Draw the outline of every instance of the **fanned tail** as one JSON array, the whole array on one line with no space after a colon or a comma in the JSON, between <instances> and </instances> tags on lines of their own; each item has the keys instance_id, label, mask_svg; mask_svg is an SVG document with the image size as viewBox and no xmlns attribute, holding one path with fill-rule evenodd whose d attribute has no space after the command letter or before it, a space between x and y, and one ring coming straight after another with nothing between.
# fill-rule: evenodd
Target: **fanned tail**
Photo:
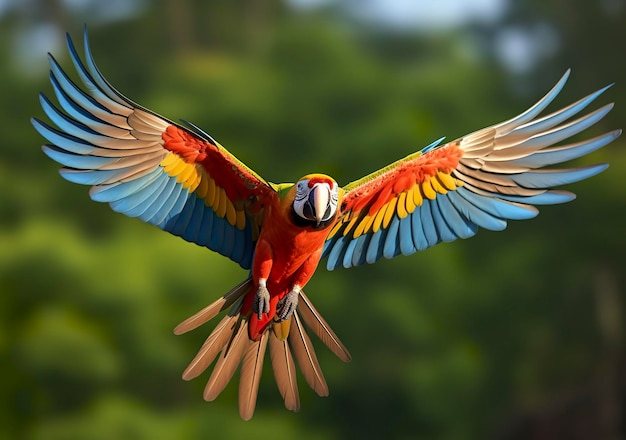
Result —
<instances>
[{"instance_id":1,"label":"fanned tail","mask_svg":"<svg viewBox=\"0 0 626 440\"><path fill-rule=\"evenodd\" d=\"M254 282L248 278L225 295L178 325L173 332L179 335L194 329L215 317L222 311L229 310L205 341L182 375L184 380L190 380L199 376L215 361L212 371L204 391L204 400L211 401L216 399L233 377L236 370L240 365L239 402L239 414L245 421L252 417L255 409L265 353L269 344L271 362L278 389L288 410L297 411L301 408L297 384L295 364L297 363L310 387L320 396L327 396L329 391L312 343L306 331L305 324L321 339L324 344L344 362L351 360L349 352L303 292L297 309L287 321L275 322L264 331L257 340L251 340L248 333L249 313L242 314L242 305L246 300L246 295L254 295Z\"/></svg>"}]
</instances>

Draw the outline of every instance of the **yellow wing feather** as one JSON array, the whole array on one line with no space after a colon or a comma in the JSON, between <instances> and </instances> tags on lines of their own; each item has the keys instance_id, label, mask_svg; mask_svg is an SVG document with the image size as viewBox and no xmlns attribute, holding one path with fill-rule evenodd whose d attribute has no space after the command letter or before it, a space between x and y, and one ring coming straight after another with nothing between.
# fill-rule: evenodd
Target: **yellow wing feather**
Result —
<instances>
[{"instance_id":1,"label":"yellow wing feather","mask_svg":"<svg viewBox=\"0 0 626 440\"><path fill-rule=\"evenodd\" d=\"M216 185L214 180L209 176L207 174L207 185L208 183L207 192L205 198L205 202L207 206L215 207L215 202L217 195Z\"/></svg>"},{"instance_id":2,"label":"yellow wing feather","mask_svg":"<svg viewBox=\"0 0 626 440\"><path fill-rule=\"evenodd\" d=\"M425 180L421 183L420 188L422 191L423 196L430 200L434 200L436 198L436 194L437 194L435 190L431 184L431 180L430 178Z\"/></svg>"},{"instance_id":3,"label":"yellow wing feather","mask_svg":"<svg viewBox=\"0 0 626 440\"><path fill-rule=\"evenodd\" d=\"M413 201L414 205L419 206L421 206L423 202L422 192L420 188L417 185L413 187Z\"/></svg>"},{"instance_id":4,"label":"yellow wing feather","mask_svg":"<svg viewBox=\"0 0 626 440\"><path fill-rule=\"evenodd\" d=\"M429 181L430 184L435 192L439 194L447 194L448 191L447 191L436 177L432 177Z\"/></svg>"},{"instance_id":5,"label":"yellow wing feather","mask_svg":"<svg viewBox=\"0 0 626 440\"><path fill-rule=\"evenodd\" d=\"M409 189L406 194L406 210L408 214L412 214L416 208L414 192L417 190L414 186L413 188Z\"/></svg>"},{"instance_id":6,"label":"yellow wing feather","mask_svg":"<svg viewBox=\"0 0 626 440\"><path fill-rule=\"evenodd\" d=\"M378 231L383 223L384 217L388 207L388 204L384 204L383 207L378 210L374 216L374 219L372 225L372 230L374 233ZM365 232L369 232L367 229Z\"/></svg>"},{"instance_id":7,"label":"yellow wing feather","mask_svg":"<svg viewBox=\"0 0 626 440\"><path fill-rule=\"evenodd\" d=\"M437 174L437 178L438 180L444 188L451 191L456 189L457 188L457 184L455 183L454 179L450 174L439 171Z\"/></svg>"},{"instance_id":8,"label":"yellow wing feather","mask_svg":"<svg viewBox=\"0 0 626 440\"><path fill-rule=\"evenodd\" d=\"M391 220L394 214L396 213L397 197L394 197L388 202L386 211L384 216L382 225L385 229L388 227Z\"/></svg>"},{"instance_id":9,"label":"yellow wing feather","mask_svg":"<svg viewBox=\"0 0 626 440\"><path fill-rule=\"evenodd\" d=\"M398 195L397 209L397 213L400 219L404 218L408 216L408 212L406 208L406 204L407 194L408 193L404 192Z\"/></svg>"},{"instance_id":10,"label":"yellow wing feather","mask_svg":"<svg viewBox=\"0 0 626 440\"><path fill-rule=\"evenodd\" d=\"M227 197L225 192L223 188L218 188L220 189L216 189L216 199L213 206L217 216L224 219L226 212L226 205Z\"/></svg>"}]
</instances>

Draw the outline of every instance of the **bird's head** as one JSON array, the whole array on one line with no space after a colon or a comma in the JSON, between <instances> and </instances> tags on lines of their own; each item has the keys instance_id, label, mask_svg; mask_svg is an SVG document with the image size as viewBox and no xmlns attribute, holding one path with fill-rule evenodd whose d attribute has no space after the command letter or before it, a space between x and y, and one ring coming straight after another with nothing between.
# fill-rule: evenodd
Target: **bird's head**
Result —
<instances>
[{"instance_id":1,"label":"bird's head","mask_svg":"<svg viewBox=\"0 0 626 440\"><path fill-rule=\"evenodd\" d=\"M312 223L316 228L334 218L338 208L340 194L340 190L336 181L326 175L318 174L310 174L302 178L294 185L295 189L295 197L293 201L293 210L298 218L308 223Z\"/></svg>"}]
</instances>

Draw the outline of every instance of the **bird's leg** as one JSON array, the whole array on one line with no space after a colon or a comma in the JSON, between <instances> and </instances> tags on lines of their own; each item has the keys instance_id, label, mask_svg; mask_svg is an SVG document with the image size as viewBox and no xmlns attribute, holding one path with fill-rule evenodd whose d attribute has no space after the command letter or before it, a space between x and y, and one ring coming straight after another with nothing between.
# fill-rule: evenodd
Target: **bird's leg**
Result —
<instances>
[{"instance_id":1,"label":"bird's leg","mask_svg":"<svg viewBox=\"0 0 626 440\"><path fill-rule=\"evenodd\" d=\"M257 289L252 307L253 312L257 314L259 320L261 319L263 313L269 313L270 307L270 295L268 290L266 286L266 279L259 279Z\"/></svg>"},{"instance_id":2,"label":"bird's leg","mask_svg":"<svg viewBox=\"0 0 626 440\"><path fill-rule=\"evenodd\" d=\"M286 295L278 302L277 307L278 311L276 316L278 321L284 321L290 318L292 314L296 309L301 288L299 285L294 285L291 291Z\"/></svg>"}]
</instances>

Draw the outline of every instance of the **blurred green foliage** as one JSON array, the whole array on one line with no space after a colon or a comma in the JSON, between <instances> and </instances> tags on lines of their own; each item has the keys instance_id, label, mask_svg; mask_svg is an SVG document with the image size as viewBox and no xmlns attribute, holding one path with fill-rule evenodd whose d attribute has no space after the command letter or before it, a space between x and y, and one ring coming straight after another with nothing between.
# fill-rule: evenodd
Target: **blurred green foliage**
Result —
<instances>
[{"instance_id":1,"label":"blurred green foliage","mask_svg":"<svg viewBox=\"0 0 626 440\"><path fill-rule=\"evenodd\" d=\"M623 126L626 64L618 46L625 36L624 9L608 10L609 2L513 1L499 22L429 33L398 32L348 19L338 0L320 11L301 13L278 1L186 2L138 2L135 14L103 22L87 8L76 13L62 2L34 2L40 9L7 8L0 18L0 131L0 362L0 439L138 439L278 437L308 439L380 438L466 439L471 438L597 438L619 438L624 435L624 269L626 265L626 188L621 183L626 164L623 139L576 163L610 162L611 167L599 177L571 186L580 199L563 206L544 208L537 220L512 223L504 233L481 232L472 240L440 245L419 255L331 273L321 269L306 290L352 352L354 362L344 365L321 346L318 353L332 393L321 400L301 382L302 410L298 415L284 410L267 364L255 417L246 423L238 419L234 384L214 403L202 402L202 379L184 384L179 376L210 329L175 338L170 329L240 281L246 274L228 260L89 201L86 189L61 180L39 149L42 141L29 124L30 116L43 116L36 99L39 89L52 96L44 69L25 69L12 49L20 32L48 22L80 39L82 21L89 23L92 49L104 75L126 96L172 119L183 117L206 129L236 155L270 181L292 181L311 171L326 172L344 184L410 153L445 134L450 139L517 114L542 95L568 66L575 67L570 83L557 104L562 106L612 81L619 81L600 101L616 100L619 106L589 133L596 134ZM537 25L548 26L556 36L557 50L541 58L530 72L509 72L498 58L494 42L499 32L510 28L531 32ZM46 54L34 45L28 56L44 59ZM54 55L71 71L64 49Z\"/></svg>"}]
</instances>

